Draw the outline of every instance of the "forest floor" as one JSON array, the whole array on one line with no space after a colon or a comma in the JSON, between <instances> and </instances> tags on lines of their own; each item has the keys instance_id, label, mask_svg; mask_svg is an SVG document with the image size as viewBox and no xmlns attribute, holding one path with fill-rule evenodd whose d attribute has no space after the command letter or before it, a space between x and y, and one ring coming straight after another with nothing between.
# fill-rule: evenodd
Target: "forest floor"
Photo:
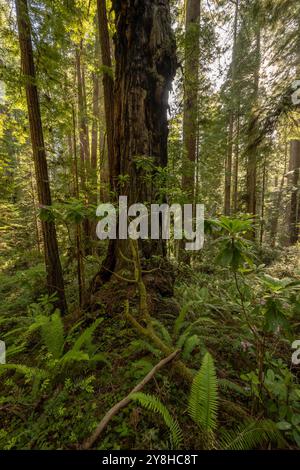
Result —
<instances>
[{"instance_id":1,"label":"forest floor","mask_svg":"<svg viewBox=\"0 0 300 470\"><path fill-rule=\"evenodd\" d=\"M102 318L93 335L94 352L101 355L99 362L76 362L59 369L49 354L46 340L40 337L33 325L48 312L49 300L45 295L43 263L36 263L34 254L27 253L26 257L6 259L0 275L0 314L1 336L6 342L8 351L7 362L20 365L11 370L2 378L0 394L0 449L50 449L77 448L93 431L97 424L108 410L131 391L163 356L156 346L138 335L121 312L115 314L100 303L92 314L85 312L78 321L81 312L75 307L65 320L65 349L70 348L80 333L93 324L94 320ZM176 329L177 314L171 307L154 320L154 327L159 337L173 349L182 347L182 359L191 370L198 371L205 352L209 351L213 358L218 379L219 400L216 439L237 428L245 421L266 418L280 424L283 440L279 446L294 448L298 445L299 405L299 369L291 369L291 340L287 337L266 335L265 360L265 393L258 396L257 356L248 326L240 318L241 306L232 277L228 273L224 276L224 268L213 265L208 258L195 263L194 269L184 266L178 269L174 295L182 315L180 327ZM169 435L162 417L134 402L116 414L94 446L99 449L164 449L169 447ZM171 364L159 371L143 391L155 395L178 421L183 432L183 449L195 449L205 446L198 427L191 419L187 411L190 386L177 375ZM294 248L283 253L270 251L261 255L267 273L277 279L291 278L300 281L299 250ZM71 269L66 283L69 300L75 303L76 287L73 282L74 274ZM246 282L260 296L256 279L250 275ZM91 278L95 271L95 259L90 259L88 274ZM290 400L286 413L282 409L285 400ZM48 337L48 343L56 341L55 331L52 339ZM39 370L46 371L37 381ZM118 291L108 295L119 297ZM288 388L289 395L285 395L284 387ZM294 331L299 331L299 322Z\"/></svg>"}]
</instances>

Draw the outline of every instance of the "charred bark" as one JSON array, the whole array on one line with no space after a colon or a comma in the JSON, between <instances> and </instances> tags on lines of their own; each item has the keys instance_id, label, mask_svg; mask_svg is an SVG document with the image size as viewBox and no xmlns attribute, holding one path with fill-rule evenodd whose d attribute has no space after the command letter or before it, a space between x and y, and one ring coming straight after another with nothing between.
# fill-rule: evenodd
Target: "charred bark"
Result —
<instances>
[{"instance_id":1,"label":"charred bark","mask_svg":"<svg viewBox=\"0 0 300 470\"><path fill-rule=\"evenodd\" d=\"M128 195L128 205L138 202L159 202L160 192L159 184L156 180L158 167L164 167L167 163L168 113L168 95L177 66L175 41L171 27L169 0L152 0L114 0L113 5L116 20L115 51L116 66L114 96L114 160L115 164L113 172L114 186L117 195ZM124 260L120 254L120 249L125 254L130 252L127 240L111 240L109 246L108 255L101 271L94 281L94 289L98 288L98 284L111 277L111 272L119 271L124 265ZM139 245L142 260L150 260L154 255L164 256L166 252L164 240L142 240ZM125 176L123 185L116 185L119 175ZM137 162L141 159L147 163L147 170Z\"/></svg>"}]
</instances>

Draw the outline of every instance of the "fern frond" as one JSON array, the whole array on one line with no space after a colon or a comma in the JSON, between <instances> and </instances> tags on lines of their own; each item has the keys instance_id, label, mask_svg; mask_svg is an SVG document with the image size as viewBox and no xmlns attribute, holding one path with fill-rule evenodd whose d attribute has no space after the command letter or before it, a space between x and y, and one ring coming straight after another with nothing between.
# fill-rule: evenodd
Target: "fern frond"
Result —
<instances>
[{"instance_id":1,"label":"fern frond","mask_svg":"<svg viewBox=\"0 0 300 470\"><path fill-rule=\"evenodd\" d=\"M126 351L126 353L133 354L131 353L137 351L141 352L146 351L144 352L149 352L155 356L156 357L160 357L161 355L161 350L158 350L160 349L154 347L151 343L147 341L142 339L137 339L139 340L133 340Z\"/></svg>"},{"instance_id":2,"label":"fern frond","mask_svg":"<svg viewBox=\"0 0 300 470\"><path fill-rule=\"evenodd\" d=\"M216 322L212 319L208 317L203 317L205 316L198 318L197 320L192 323L191 323L189 328L193 329L195 326L199 326L201 325L202 327L206 325L207 325L208 328L216 326Z\"/></svg>"},{"instance_id":3,"label":"fern frond","mask_svg":"<svg viewBox=\"0 0 300 470\"><path fill-rule=\"evenodd\" d=\"M89 360L92 362L102 362L108 365L110 365L110 363L107 357L107 354L99 352L90 357Z\"/></svg>"},{"instance_id":4,"label":"fern frond","mask_svg":"<svg viewBox=\"0 0 300 470\"><path fill-rule=\"evenodd\" d=\"M202 317L197 320L189 325L185 330L181 332L181 334L177 340L176 345L180 350L183 346L187 338L191 336L193 334L197 334L198 337L201 338L201 336L206 337L203 333L206 330L207 338L211 338L212 336L213 335L207 333L210 332L210 328L214 326L215 322L212 320L206 317ZM219 338L218 341L219 343Z\"/></svg>"},{"instance_id":5,"label":"fern frond","mask_svg":"<svg viewBox=\"0 0 300 470\"><path fill-rule=\"evenodd\" d=\"M134 370L138 372L138 375L143 376L147 375L153 367L153 363L148 360L144 358L142 358L132 363L132 368L133 366Z\"/></svg>"},{"instance_id":6,"label":"fern frond","mask_svg":"<svg viewBox=\"0 0 300 470\"><path fill-rule=\"evenodd\" d=\"M238 384L230 380L226 379L218 379L218 383L220 388L224 390L228 390L229 389L234 391L240 395L247 396L250 394L242 387Z\"/></svg>"},{"instance_id":7,"label":"fern frond","mask_svg":"<svg viewBox=\"0 0 300 470\"><path fill-rule=\"evenodd\" d=\"M174 325L174 335L177 336L182 328L187 314L191 304L192 303L188 302L181 308L177 318Z\"/></svg>"},{"instance_id":8,"label":"fern frond","mask_svg":"<svg viewBox=\"0 0 300 470\"><path fill-rule=\"evenodd\" d=\"M55 310L55 312L49 317L42 317L45 319L41 323L41 334L42 340L46 347L48 352L51 353L54 359L59 359L62 354L64 343L64 328L62 320L60 314L59 310Z\"/></svg>"},{"instance_id":9,"label":"fern frond","mask_svg":"<svg viewBox=\"0 0 300 470\"><path fill-rule=\"evenodd\" d=\"M11 336L14 337L14 336L18 337L20 332L23 332L26 327L24 326L16 328L15 328L9 331L3 335L2 336L3 340L7 341Z\"/></svg>"},{"instance_id":10,"label":"fern frond","mask_svg":"<svg viewBox=\"0 0 300 470\"><path fill-rule=\"evenodd\" d=\"M217 423L218 400L217 379L214 363L211 355L207 352L203 359L201 367L194 379L192 385L188 405L188 410L189 414L195 423L203 430L208 433L212 432L216 429Z\"/></svg>"},{"instance_id":11,"label":"fern frond","mask_svg":"<svg viewBox=\"0 0 300 470\"><path fill-rule=\"evenodd\" d=\"M21 364L14 364L10 363L12 364L5 364L1 365L0 370L0 376L4 373L9 370L13 370L18 373L24 376L28 381L33 380L37 378L43 378L47 377L47 373L45 370L33 367L29 367Z\"/></svg>"},{"instance_id":12,"label":"fern frond","mask_svg":"<svg viewBox=\"0 0 300 470\"><path fill-rule=\"evenodd\" d=\"M155 328L157 332L164 342L169 345L172 345L172 340L169 332L165 326L158 320L157 319L153 319L152 322L152 324Z\"/></svg>"},{"instance_id":13,"label":"fern frond","mask_svg":"<svg viewBox=\"0 0 300 470\"><path fill-rule=\"evenodd\" d=\"M80 351L84 345L85 346L86 346L88 350L92 350L92 338L95 331L100 324L104 320L103 318L99 318L89 327L84 330L83 332L75 342L71 350L72 351Z\"/></svg>"},{"instance_id":14,"label":"fern frond","mask_svg":"<svg viewBox=\"0 0 300 470\"><path fill-rule=\"evenodd\" d=\"M60 359L59 363L64 366L71 362L76 362L89 361L90 359L88 353L81 351L74 351L73 349L69 351Z\"/></svg>"},{"instance_id":15,"label":"fern frond","mask_svg":"<svg viewBox=\"0 0 300 470\"><path fill-rule=\"evenodd\" d=\"M170 436L172 447L179 449L181 446L183 439L182 432L178 423L170 414L168 410L165 406L159 399L154 396L140 392L138 392L131 395L131 399L138 402L142 406L147 409L160 415L163 419L170 432Z\"/></svg>"},{"instance_id":16,"label":"fern frond","mask_svg":"<svg viewBox=\"0 0 300 470\"><path fill-rule=\"evenodd\" d=\"M179 337L177 340L176 344L176 348L181 349L183 348L183 346L185 343L190 334L190 332L189 330L185 330Z\"/></svg>"},{"instance_id":17,"label":"fern frond","mask_svg":"<svg viewBox=\"0 0 300 470\"><path fill-rule=\"evenodd\" d=\"M42 324L44 324L47 320L48 322L48 317L42 316L42 317L34 319L33 323L32 323L27 327L22 335L22 339L26 342L28 343L30 339L34 334L37 331L41 329Z\"/></svg>"},{"instance_id":18,"label":"fern frond","mask_svg":"<svg viewBox=\"0 0 300 470\"><path fill-rule=\"evenodd\" d=\"M184 360L188 360L191 354L196 347L201 343L200 338L196 335L195 335L188 337L184 344L183 353L182 351L182 356Z\"/></svg>"},{"instance_id":19,"label":"fern frond","mask_svg":"<svg viewBox=\"0 0 300 470\"><path fill-rule=\"evenodd\" d=\"M255 421L248 423L245 425L241 425L235 430L224 431L220 443L221 449L226 450L252 450L257 448L258 446L265 445L271 442L282 442L282 438L280 432L276 427L275 423L269 420L264 420L262 421Z\"/></svg>"}]
</instances>

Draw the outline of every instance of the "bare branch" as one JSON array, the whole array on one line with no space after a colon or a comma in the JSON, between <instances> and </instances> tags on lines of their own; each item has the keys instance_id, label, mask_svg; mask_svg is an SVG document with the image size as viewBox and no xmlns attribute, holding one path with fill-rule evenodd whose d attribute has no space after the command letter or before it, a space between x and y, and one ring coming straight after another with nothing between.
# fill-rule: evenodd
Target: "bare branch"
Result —
<instances>
[{"instance_id":1,"label":"bare branch","mask_svg":"<svg viewBox=\"0 0 300 470\"><path fill-rule=\"evenodd\" d=\"M135 386L132 390L126 397L116 404L109 410L101 421L98 425L96 429L90 437L82 444L81 449L87 450L91 448L111 420L121 409L125 407L130 403L132 394L137 392L141 390L154 376L160 369L170 362L179 354L180 350L176 350L153 367L153 368L144 378L140 383Z\"/></svg>"}]
</instances>

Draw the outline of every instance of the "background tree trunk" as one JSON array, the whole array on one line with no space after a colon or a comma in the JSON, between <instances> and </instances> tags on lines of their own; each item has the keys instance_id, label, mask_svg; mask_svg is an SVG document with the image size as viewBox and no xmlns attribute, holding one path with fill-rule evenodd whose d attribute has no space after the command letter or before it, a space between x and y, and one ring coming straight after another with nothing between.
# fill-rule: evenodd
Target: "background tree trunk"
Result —
<instances>
[{"instance_id":1,"label":"background tree trunk","mask_svg":"<svg viewBox=\"0 0 300 470\"><path fill-rule=\"evenodd\" d=\"M240 127L240 108L239 103L237 108L236 125L235 143L234 154L234 168L233 177L234 181L233 192L233 210L234 214L237 214L238 208L238 204L239 182L239 149Z\"/></svg>"},{"instance_id":2,"label":"background tree trunk","mask_svg":"<svg viewBox=\"0 0 300 470\"><path fill-rule=\"evenodd\" d=\"M257 197L256 193L257 175L257 154L258 150L257 145L258 123L258 116L257 111L259 88L259 82L261 58L261 30L259 22L257 18L256 32L256 36L255 40L256 42L254 78L253 100L248 129L248 145L246 153L247 155L247 212L255 217L256 213L256 202Z\"/></svg>"},{"instance_id":3,"label":"background tree trunk","mask_svg":"<svg viewBox=\"0 0 300 470\"><path fill-rule=\"evenodd\" d=\"M88 173L90 161L89 139L89 135L87 121L85 101L85 91L84 87L85 83L84 74L84 66L82 58L82 52L83 48L81 39L80 46L76 50L76 63L77 85L78 113L79 136L80 150L81 169L80 173L82 190L85 191L86 189L86 180Z\"/></svg>"},{"instance_id":4,"label":"background tree trunk","mask_svg":"<svg viewBox=\"0 0 300 470\"><path fill-rule=\"evenodd\" d=\"M99 148L98 142L99 138L99 117L100 112L99 99L99 79L98 75L99 63L99 42L96 36L95 47L95 64L96 70L93 74L93 98L92 107L93 119L91 137L91 167L92 189L92 198L93 202L97 203L97 176Z\"/></svg>"},{"instance_id":5,"label":"background tree trunk","mask_svg":"<svg viewBox=\"0 0 300 470\"><path fill-rule=\"evenodd\" d=\"M27 0L16 0L16 7L21 57L22 71L24 76L30 131L38 196L38 200L41 207L51 206L51 197L48 172L41 117L38 93L36 82L33 54L31 35L31 28L28 10ZM67 312L67 307L64 289L64 284L61 265L59 257L57 238L55 224L53 220L42 220L42 228L44 244L44 250L47 278L47 285L49 294L56 294L58 298L56 305L62 312Z\"/></svg>"},{"instance_id":6,"label":"background tree trunk","mask_svg":"<svg viewBox=\"0 0 300 470\"><path fill-rule=\"evenodd\" d=\"M281 212L282 206L282 202L284 185L285 181L287 167L288 151L288 147L287 134L285 131L284 154L284 167L283 172L278 190L277 188L278 184L276 180L275 187L276 193L274 199L274 205L270 222L270 242L272 247L275 247L276 243L277 234L279 217ZM277 175L276 178L278 180Z\"/></svg>"},{"instance_id":7,"label":"background tree trunk","mask_svg":"<svg viewBox=\"0 0 300 470\"><path fill-rule=\"evenodd\" d=\"M235 8L234 24L232 57L231 66L231 91L230 104L229 119L228 142L227 153L225 165L225 182L224 205L224 215L230 215L231 211L232 166L233 152L234 131L234 127L236 116L236 105L234 102L235 85L236 77L236 69L237 47L238 16L239 8L239 1L237 0Z\"/></svg>"},{"instance_id":8,"label":"background tree trunk","mask_svg":"<svg viewBox=\"0 0 300 470\"><path fill-rule=\"evenodd\" d=\"M84 195L86 205L88 205L89 199L87 184L90 174L90 156L89 133L87 118L85 81L85 69L83 57L83 40L81 39L79 47L76 48L76 63L77 85L78 113L79 138L80 152L80 172L81 188ZM85 216L82 223L83 227L83 248L85 254L91 254L91 248L90 244L91 234L91 225L88 218Z\"/></svg>"},{"instance_id":9,"label":"background tree trunk","mask_svg":"<svg viewBox=\"0 0 300 470\"><path fill-rule=\"evenodd\" d=\"M290 243L294 244L298 242L300 229L299 230L300 218L300 205L299 196L300 174L300 140L295 139L291 141L290 148L290 153L289 172L291 172L291 176L289 180L292 189L291 192L290 210L289 217L289 235ZM297 80L300 76L300 36L299 36L297 47L296 56L296 68ZM298 119L296 129L299 133L300 127L300 119ZM300 108L298 105L298 113ZM299 24L299 30L300 28L300 22Z\"/></svg>"},{"instance_id":10,"label":"background tree trunk","mask_svg":"<svg viewBox=\"0 0 300 470\"><path fill-rule=\"evenodd\" d=\"M185 65L184 88L184 103L183 126L183 167L182 188L191 199L190 202L194 202L195 192L195 176L197 131L198 111L199 64L200 50L199 44L200 24L200 0L186 0L186 6L185 29Z\"/></svg>"},{"instance_id":11,"label":"background tree trunk","mask_svg":"<svg viewBox=\"0 0 300 470\"><path fill-rule=\"evenodd\" d=\"M107 149L109 176L109 181L107 181L107 171L102 176L101 181L105 187L110 183L110 189L114 190L116 185L116 181L113 176L117 174L116 162L114 156L114 83L112 66L111 51L106 7L106 0L97 0L97 4L98 26L101 55L103 74L103 80L104 102L106 127Z\"/></svg>"},{"instance_id":12,"label":"background tree trunk","mask_svg":"<svg viewBox=\"0 0 300 470\"><path fill-rule=\"evenodd\" d=\"M289 223L289 227L290 243L293 244L297 243L299 236L300 211L299 192L299 184L300 162L300 140L292 140L290 144L290 157L289 172L291 172L290 183L292 188L291 191L290 212Z\"/></svg>"}]
</instances>

